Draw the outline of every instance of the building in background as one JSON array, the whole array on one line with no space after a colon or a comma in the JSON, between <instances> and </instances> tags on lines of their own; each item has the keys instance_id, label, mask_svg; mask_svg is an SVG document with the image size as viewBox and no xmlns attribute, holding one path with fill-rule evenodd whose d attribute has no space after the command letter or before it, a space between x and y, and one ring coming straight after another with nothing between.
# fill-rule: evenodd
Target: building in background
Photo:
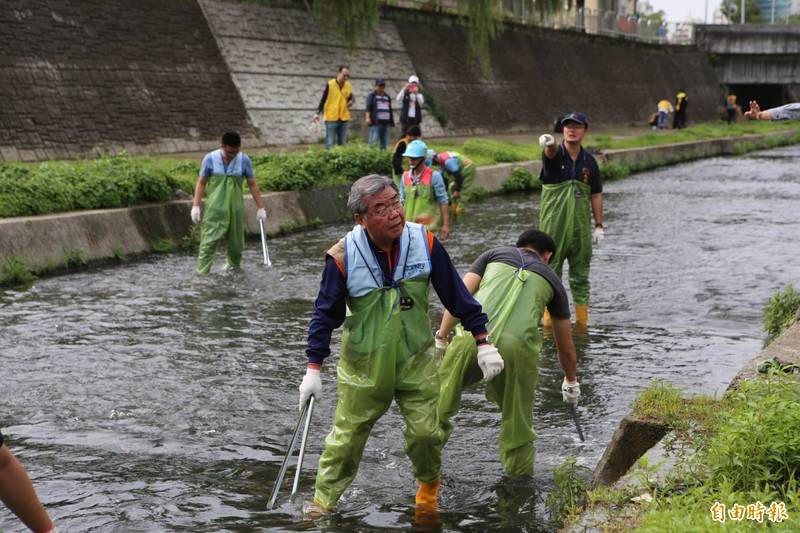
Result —
<instances>
[{"instance_id":1,"label":"building in background","mask_svg":"<svg viewBox=\"0 0 800 533\"><path fill-rule=\"evenodd\" d=\"M772 22L773 20L772 12L774 3L774 22L778 22L787 19L791 13L792 4L798 3L797 0L757 0L761 17L766 22Z\"/></svg>"}]
</instances>

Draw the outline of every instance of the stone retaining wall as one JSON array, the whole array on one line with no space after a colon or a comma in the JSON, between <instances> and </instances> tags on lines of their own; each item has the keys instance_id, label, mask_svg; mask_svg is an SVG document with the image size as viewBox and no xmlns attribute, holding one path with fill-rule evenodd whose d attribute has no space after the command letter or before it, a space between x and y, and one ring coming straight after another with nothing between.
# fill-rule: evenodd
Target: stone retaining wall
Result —
<instances>
[{"instance_id":1,"label":"stone retaining wall","mask_svg":"<svg viewBox=\"0 0 800 533\"><path fill-rule=\"evenodd\" d=\"M152 152L197 151L217 146L223 130L237 129L247 136L252 134L243 104L196 0L139 0L127 2L119 0L2 0L0 10L0 160L36 160L73 158L107 151Z\"/></svg>"}]
</instances>

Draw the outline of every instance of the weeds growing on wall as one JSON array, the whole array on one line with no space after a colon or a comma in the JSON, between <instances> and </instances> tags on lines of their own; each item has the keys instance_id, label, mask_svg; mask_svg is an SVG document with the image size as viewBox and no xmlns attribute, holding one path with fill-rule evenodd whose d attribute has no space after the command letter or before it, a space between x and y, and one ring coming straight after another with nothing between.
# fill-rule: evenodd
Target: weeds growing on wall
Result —
<instances>
[{"instance_id":1,"label":"weeds growing on wall","mask_svg":"<svg viewBox=\"0 0 800 533\"><path fill-rule=\"evenodd\" d=\"M429 114L433 116L439 123L442 127L446 127L448 123L448 115L438 104L437 99L428 91L422 91L425 101L425 108Z\"/></svg>"},{"instance_id":2,"label":"weeds growing on wall","mask_svg":"<svg viewBox=\"0 0 800 533\"><path fill-rule=\"evenodd\" d=\"M150 248L152 252L157 253L170 253L175 251L176 247L175 243L171 240L166 238L160 238L150 243Z\"/></svg>"},{"instance_id":3,"label":"weeds growing on wall","mask_svg":"<svg viewBox=\"0 0 800 533\"><path fill-rule=\"evenodd\" d=\"M69 248L64 247L63 250L63 266L67 269L76 269L87 265L88 261L86 254L82 250Z\"/></svg>"},{"instance_id":4,"label":"weeds growing on wall","mask_svg":"<svg viewBox=\"0 0 800 533\"><path fill-rule=\"evenodd\" d=\"M508 192L524 191L537 190L541 189L541 181L530 171L522 167L515 167L512 171L508 179L503 183L501 187L503 191Z\"/></svg>"},{"instance_id":5,"label":"weeds growing on wall","mask_svg":"<svg viewBox=\"0 0 800 533\"><path fill-rule=\"evenodd\" d=\"M284 234L288 234L313 228L321 225L321 219L315 217L308 220L292 220L280 224L280 233Z\"/></svg>"},{"instance_id":6,"label":"weeds growing on wall","mask_svg":"<svg viewBox=\"0 0 800 533\"><path fill-rule=\"evenodd\" d=\"M27 267L23 259L17 257L13 257L0 262L0 285L13 286L26 286L31 284L37 278Z\"/></svg>"},{"instance_id":7,"label":"weeds growing on wall","mask_svg":"<svg viewBox=\"0 0 800 533\"><path fill-rule=\"evenodd\" d=\"M767 334L765 345L769 344L787 328L793 324L800 308L800 292L795 291L794 285L790 284L784 290L773 295L763 310L763 328Z\"/></svg>"}]
</instances>

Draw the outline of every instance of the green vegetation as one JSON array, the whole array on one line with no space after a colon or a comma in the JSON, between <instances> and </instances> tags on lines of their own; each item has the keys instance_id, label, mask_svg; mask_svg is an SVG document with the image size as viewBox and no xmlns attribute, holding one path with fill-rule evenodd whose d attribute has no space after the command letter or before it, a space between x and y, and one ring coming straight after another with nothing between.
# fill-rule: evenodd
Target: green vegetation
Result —
<instances>
[{"instance_id":1,"label":"green vegetation","mask_svg":"<svg viewBox=\"0 0 800 533\"><path fill-rule=\"evenodd\" d=\"M187 161L168 158L135 157L124 155L102 157L95 160L55 161L34 164L0 163L0 217L27 216L86 209L111 208L168 200L178 191L192 195L199 171L200 160ZM364 175L373 173L391 175L391 155L389 151L377 150L362 143L353 143L327 151L315 146L304 151L286 152L265 152L252 158L259 185L263 191L295 190L348 183ZM678 131L647 133L637 137L612 138L606 135L588 136L586 143L589 149L611 149L775 131L784 131L793 127L789 123L749 122L732 126L703 124ZM532 140L526 143L473 138L460 143L446 140L429 142L430 146L438 151L451 150L463 154L478 166L538 159L540 152L538 144ZM685 156L646 161L635 165L613 162L601 164L604 180L620 179L634 172L686 160ZM800 142L799 136L779 137L743 142L737 145L737 153ZM504 186L505 190L526 190L538 187L538 179L528 186L529 176L517 172ZM486 191L475 191L471 199L481 198Z\"/></svg>"},{"instance_id":2,"label":"green vegetation","mask_svg":"<svg viewBox=\"0 0 800 533\"><path fill-rule=\"evenodd\" d=\"M541 189L541 181L530 171L522 167L515 167L512 171L510 176L502 185L502 190L506 192L537 190Z\"/></svg>"},{"instance_id":3,"label":"green vegetation","mask_svg":"<svg viewBox=\"0 0 800 533\"><path fill-rule=\"evenodd\" d=\"M428 91L422 90L422 93L425 99L425 110L437 120L442 127L446 127L448 123L448 116L444 110L439 106L437 101L433 94Z\"/></svg>"},{"instance_id":4,"label":"green vegetation","mask_svg":"<svg viewBox=\"0 0 800 533\"><path fill-rule=\"evenodd\" d=\"M791 284L784 290L773 295L763 310L763 328L767 334L765 345L769 344L787 328L793 324L800 308L800 292L795 291L794 286Z\"/></svg>"},{"instance_id":5,"label":"green vegetation","mask_svg":"<svg viewBox=\"0 0 800 533\"><path fill-rule=\"evenodd\" d=\"M644 147L674 143L714 139L728 137L734 137L751 134L762 134L777 131L786 131L796 129L798 125L789 121L780 122L748 121L730 125L720 122L702 123L678 130L653 131L633 137L613 138L608 135L595 135L589 134L584 144L591 150L602 150Z\"/></svg>"},{"instance_id":6,"label":"green vegetation","mask_svg":"<svg viewBox=\"0 0 800 533\"><path fill-rule=\"evenodd\" d=\"M560 523L574 510L587 484L586 480L591 473L587 468L576 465L576 457L571 456L566 459L564 463L554 469L554 489L548 494L546 504L548 509L551 513L553 520Z\"/></svg>"},{"instance_id":7,"label":"green vegetation","mask_svg":"<svg viewBox=\"0 0 800 533\"><path fill-rule=\"evenodd\" d=\"M783 502L789 516L777 525L787 532L800 529L800 494L797 475L800 467L800 377L771 372L767 377L744 382L717 402L708 397L684 399L679 389L662 382L656 382L643 392L634 405L634 413L669 425L678 436L673 436L673 444L679 442L684 446L675 455L679 465L661 482L654 482L654 467L639 464L632 473L640 482L640 486L619 489L601 488L587 493L588 508L603 504L611 510L601 529L605 531L703 531L722 526L712 521L711 508L717 502L731 511L736 506L746 507L761 502L764 507L763 522L770 524L769 509L775 512ZM742 521L735 521L736 530L753 531L765 526L745 517ZM637 506L630 505L630 497L639 495L646 490L654 501ZM726 523L733 522L728 514Z\"/></svg>"},{"instance_id":8,"label":"green vegetation","mask_svg":"<svg viewBox=\"0 0 800 533\"><path fill-rule=\"evenodd\" d=\"M253 158L254 169L260 186L266 190L291 190L304 189L325 185L348 183L368 174L392 175L391 152L379 150L362 144L355 143L334 148L330 150L310 149L304 152L286 153L266 153Z\"/></svg>"},{"instance_id":9,"label":"green vegetation","mask_svg":"<svg viewBox=\"0 0 800 533\"><path fill-rule=\"evenodd\" d=\"M184 251L193 253L197 251L199 246L201 234L200 224L193 224L189 234L183 236L180 245L180 249Z\"/></svg>"},{"instance_id":10,"label":"green vegetation","mask_svg":"<svg viewBox=\"0 0 800 533\"><path fill-rule=\"evenodd\" d=\"M84 251L77 249L65 248L63 250L63 265L67 270L80 268L87 265L88 260Z\"/></svg>"},{"instance_id":11,"label":"green vegetation","mask_svg":"<svg viewBox=\"0 0 800 533\"><path fill-rule=\"evenodd\" d=\"M472 138L460 144L443 140L437 140L429 142L429 147L434 149L438 152L445 151L455 151L466 156L479 166L508 162L517 162L539 158L540 151L538 143L518 143L480 138Z\"/></svg>"},{"instance_id":12,"label":"green vegetation","mask_svg":"<svg viewBox=\"0 0 800 533\"><path fill-rule=\"evenodd\" d=\"M114 260L120 263L125 263L129 261L128 257L121 248L117 247L113 247L112 253Z\"/></svg>"},{"instance_id":13,"label":"green vegetation","mask_svg":"<svg viewBox=\"0 0 800 533\"><path fill-rule=\"evenodd\" d=\"M175 182L149 159L121 155L89 161L64 162L60 161L40 163L35 165L9 164L0 164L0 217L36 215L75 210L120 207L142 203L166 201L170 195Z\"/></svg>"},{"instance_id":14,"label":"green vegetation","mask_svg":"<svg viewBox=\"0 0 800 533\"><path fill-rule=\"evenodd\" d=\"M460 10L466 17L469 48L471 55L477 58L480 66L484 74L490 74L489 43L493 41L502 29L503 6L501 0L459 0L458 4Z\"/></svg>"},{"instance_id":15,"label":"green vegetation","mask_svg":"<svg viewBox=\"0 0 800 533\"><path fill-rule=\"evenodd\" d=\"M24 261L18 257L13 257L3 261L0 265L0 286L26 286L31 284L37 278L27 267Z\"/></svg>"},{"instance_id":16,"label":"green vegetation","mask_svg":"<svg viewBox=\"0 0 800 533\"><path fill-rule=\"evenodd\" d=\"M170 253L175 251L176 247L175 243L171 240L166 238L160 238L150 243L151 250L155 253Z\"/></svg>"},{"instance_id":17,"label":"green vegetation","mask_svg":"<svg viewBox=\"0 0 800 533\"><path fill-rule=\"evenodd\" d=\"M313 218L309 220L294 220L285 222L280 225L280 232L284 234L292 233L317 227L321 224L321 220L318 218Z\"/></svg>"}]
</instances>

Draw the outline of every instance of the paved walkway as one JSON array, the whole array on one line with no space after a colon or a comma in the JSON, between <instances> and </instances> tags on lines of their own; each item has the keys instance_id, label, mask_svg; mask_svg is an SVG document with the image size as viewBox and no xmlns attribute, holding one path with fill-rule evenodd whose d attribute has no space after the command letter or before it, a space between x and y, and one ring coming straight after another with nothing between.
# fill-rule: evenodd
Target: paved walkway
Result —
<instances>
[{"instance_id":1,"label":"paved walkway","mask_svg":"<svg viewBox=\"0 0 800 533\"><path fill-rule=\"evenodd\" d=\"M536 141L541 134L551 132L546 127L542 129L525 133L491 134L472 136L440 137L428 137L424 140L446 142L452 144L460 144L471 138L481 138L518 143L531 143ZM589 135L608 135L615 138L635 137L652 131L649 127L615 126L590 126ZM249 155L258 155L267 151L286 151L291 152L304 151L311 147L322 147L321 143L315 144L270 145L249 147L245 144L242 149ZM178 159L202 159L206 152L181 152L173 153L157 154L166 157ZM390 137L390 145L394 145L395 137ZM391 132L399 134L399 128L395 128L396 132ZM668 132L672 130L662 130Z\"/></svg>"}]
</instances>

